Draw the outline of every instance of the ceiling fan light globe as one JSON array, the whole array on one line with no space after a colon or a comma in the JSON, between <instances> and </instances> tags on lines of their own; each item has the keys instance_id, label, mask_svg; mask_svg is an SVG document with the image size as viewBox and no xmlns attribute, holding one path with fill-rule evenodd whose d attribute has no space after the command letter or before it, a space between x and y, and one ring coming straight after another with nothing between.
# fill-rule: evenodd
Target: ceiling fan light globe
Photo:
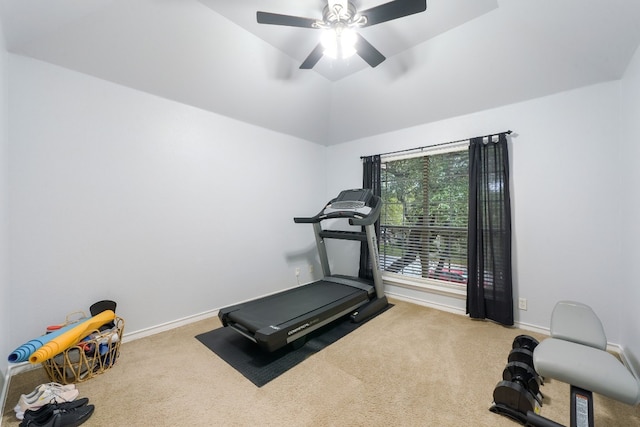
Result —
<instances>
[{"instance_id":1,"label":"ceiling fan light globe","mask_svg":"<svg viewBox=\"0 0 640 427\"><path fill-rule=\"evenodd\" d=\"M357 41L357 35L353 30L346 28L341 28L340 30L334 29L326 30L321 37L321 43L324 49L323 54L333 59L344 59L353 56L356 52L355 45Z\"/></svg>"},{"instance_id":2,"label":"ceiling fan light globe","mask_svg":"<svg viewBox=\"0 0 640 427\"><path fill-rule=\"evenodd\" d=\"M356 32L348 28L342 30L340 36L336 39L338 39L341 58L347 58L353 56L356 52L355 46L357 42L357 37Z\"/></svg>"},{"instance_id":3,"label":"ceiling fan light globe","mask_svg":"<svg viewBox=\"0 0 640 427\"><path fill-rule=\"evenodd\" d=\"M349 28L343 29L338 37L343 48L354 48L357 42L357 36L356 32Z\"/></svg>"},{"instance_id":4,"label":"ceiling fan light globe","mask_svg":"<svg viewBox=\"0 0 640 427\"><path fill-rule=\"evenodd\" d=\"M332 29L328 29L323 32L321 36L321 43L324 49L324 55L334 59L338 58L338 40L336 32Z\"/></svg>"}]
</instances>

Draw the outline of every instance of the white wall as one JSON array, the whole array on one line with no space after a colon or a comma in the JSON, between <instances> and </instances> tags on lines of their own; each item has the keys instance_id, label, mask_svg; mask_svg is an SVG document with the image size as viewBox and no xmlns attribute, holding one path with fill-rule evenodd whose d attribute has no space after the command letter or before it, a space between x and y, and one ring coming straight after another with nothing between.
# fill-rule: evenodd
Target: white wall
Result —
<instances>
[{"instance_id":1,"label":"white wall","mask_svg":"<svg viewBox=\"0 0 640 427\"><path fill-rule=\"evenodd\" d=\"M9 318L8 310L10 306L9 296L8 252L7 225L6 221L7 213L7 170L8 166L7 155L7 62L7 56L2 28L0 24L0 354L4 355L9 353L9 326L8 322ZM0 390L3 389L4 378L7 368L7 363L6 358L0 358Z\"/></svg>"},{"instance_id":2,"label":"white wall","mask_svg":"<svg viewBox=\"0 0 640 427\"><path fill-rule=\"evenodd\" d=\"M88 308L90 304L104 298L116 301L128 333L205 312L296 284L295 267L306 267L309 249L314 247L312 230L293 223L293 216L313 214L325 200L325 151L324 147L38 61L9 54L10 89L9 205L11 281L10 344L13 348L41 333L46 325L62 321L67 313ZM309 281L308 269L302 268L301 281Z\"/></svg>"},{"instance_id":3,"label":"white wall","mask_svg":"<svg viewBox=\"0 0 640 427\"><path fill-rule=\"evenodd\" d=\"M360 185L362 170L360 156L440 143L510 129L514 131L510 143L513 222L514 298L523 297L528 298L528 311L515 311L515 320L521 324L547 328L554 303L562 299L576 299L592 305L602 318L610 342L619 343L621 339L620 301L631 294L630 284L622 281L623 275L619 257L619 242L622 231L619 226L620 193L619 189L619 136L618 132L619 82L611 82L416 127L329 147L327 160L328 172L327 188L330 193L338 188ZM390 291L464 312L465 301L388 286Z\"/></svg>"},{"instance_id":4,"label":"white wall","mask_svg":"<svg viewBox=\"0 0 640 427\"><path fill-rule=\"evenodd\" d=\"M9 164L8 204L10 281L0 275L1 293L4 319L0 316L1 348L5 354L69 312L85 308L100 298L115 299L131 333L296 284L294 269L301 266L302 282L310 279L306 265L317 262L311 230L292 223L292 216L314 214L322 204L343 188L361 186L360 156L449 141L509 129L516 131L510 142L514 220L514 298L527 297L530 310L516 312L516 322L537 327L547 327L552 307L558 299L578 299L592 305L602 319L610 342L623 344L637 364L639 316L635 305L640 293L633 267L640 253L632 237L640 235L635 220L640 212L640 200L634 184L639 177L632 160L637 159L640 130L635 120L640 109L640 61L638 53L624 80L598 85L329 147L324 147L34 60L8 55L10 132L0 140L12 142L5 154L0 148L0 165ZM393 292L463 311L464 300L394 288ZM333 256L333 270L354 274L358 267L354 256ZM6 242L7 232L0 227L0 242ZM0 177L0 200L6 194ZM8 203L0 203L0 221L5 209Z\"/></svg>"},{"instance_id":5,"label":"white wall","mask_svg":"<svg viewBox=\"0 0 640 427\"><path fill-rule=\"evenodd\" d=\"M640 372L640 310L638 306L640 299L640 281L639 277L640 255L640 246L638 240L640 236L640 192L638 188L640 181L640 169L637 163L640 158L640 124L637 119L640 115L640 50L637 50L621 84L622 101L621 105L622 129L620 165L621 176L619 193L623 203L621 211L622 219L620 226L623 231L621 245L622 260L620 270L622 275L621 280L628 291L619 302L623 308L620 312L621 322L621 341L626 347L626 354L635 356L630 361L638 375Z\"/></svg>"}]
</instances>

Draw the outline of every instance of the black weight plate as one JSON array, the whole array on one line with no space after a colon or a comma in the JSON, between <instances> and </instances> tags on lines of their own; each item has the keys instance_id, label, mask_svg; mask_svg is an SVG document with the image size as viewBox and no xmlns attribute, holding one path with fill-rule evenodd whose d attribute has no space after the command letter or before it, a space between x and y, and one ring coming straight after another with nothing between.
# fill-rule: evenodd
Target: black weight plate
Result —
<instances>
[{"instance_id":1,"label":"black weight plate","mask_svg":"<svg viewBox=\"0 0 640 427\"><path fill-rule=\"evenodd\" d=\"M539 343L536 339L528 335L519 335L513 340L512 348L523 348L528 350L533 351Z\"/></svg>"},{"instance_id":2,"label":"black weight plate","mask_svg":"<svg viewBox=\"0 0 640 427\"><path fill-rule=\"evenodd\" d=\"M538 376L534 369L524 363L518 362L509 362L506 366L503 372L503 379L506 381L519 382L526 386L527 388L534 396L538 394L540 390L540 384L538 381Z\"/></svg>"},{"instance_id":3,"label":"black weight plate","mask_svg":"<svg viewBox=\"0 0 640 427\"><path fill-rule=\"evenodd\" d=\"M529 366L533 369L533 352L529 350L521 348L516 348L511 350L508 357L508 362L520 362L525 364Z\"/></svg>"},{"instance_id":4,"label":"black weight plate","mask_svg":"<svg viewBox=\"0 0 640 427\"><path fill-rule=\"evenodd\" d=\"M508 381L501 381L496 386L493 393L494 403L500 405L506 406L526 416L528 411L534 411L536 407L536 401L532 394L524 387L520 384Z\"/></svg>"}]
</instances>

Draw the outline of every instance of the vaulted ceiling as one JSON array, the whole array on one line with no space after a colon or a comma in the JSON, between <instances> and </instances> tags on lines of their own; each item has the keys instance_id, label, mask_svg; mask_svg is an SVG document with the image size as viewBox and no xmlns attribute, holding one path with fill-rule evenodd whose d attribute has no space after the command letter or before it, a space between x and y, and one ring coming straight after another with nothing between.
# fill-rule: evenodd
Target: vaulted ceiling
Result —
<instances>
[{"instance_id":1,"label":"vaulted ceiling","mask_svg":"<svg viewBox=\"0 0 640 427\"><path fill-rule=\"evenodd\" d=\"M425 12L362 29L361 34L388 58L381 65L372 69L357 56L344 62L322 58L313 70L299 70L299 65L319 41L318 30L256 24L256 10L321 19L324 0L0 0L0 15L8 52L33 58L145 92L321 144L334 144L621 78L640 41L640 1L623 0L428 0ZM353 0L354 5L360 10L379 5L386 0Z\"/></svg>"}]
</instances>

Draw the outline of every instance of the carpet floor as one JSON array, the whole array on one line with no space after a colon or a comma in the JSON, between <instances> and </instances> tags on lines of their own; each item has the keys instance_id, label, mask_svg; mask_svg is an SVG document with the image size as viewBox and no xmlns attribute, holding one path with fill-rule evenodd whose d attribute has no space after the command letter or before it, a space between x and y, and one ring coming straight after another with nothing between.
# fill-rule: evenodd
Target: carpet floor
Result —
<instances>
[{"instance_id":1,"label":"carpet floor","mask_svg":"<svg viewBox=\"0 0 640 427\"><path fill-rule=\"evenodd\" d=\"M297 426L367 426L435 426L515 427L518 423L489 411L495 386L501 379L514 338L524 332L541 340L545 337L515 328L510 328L400 301L393 301L394 307L304 360L259 388L194 337L221 327L217 318L211 318L155 335L122 344L120 358L114 366L103 374L77 385L81 397L87 397L96 407L94 414L83 426ZM640 407L633 407L594 394L596 427L640 427ZM42 368L12 376L2 419L2 426L11 427L19 425L12 409L21 394L29 393L39 384L49 381ZM569 385L548 379L542 388L545 399L540 413L565 425L569 423Z\"/></svg>"}]
</instances>

